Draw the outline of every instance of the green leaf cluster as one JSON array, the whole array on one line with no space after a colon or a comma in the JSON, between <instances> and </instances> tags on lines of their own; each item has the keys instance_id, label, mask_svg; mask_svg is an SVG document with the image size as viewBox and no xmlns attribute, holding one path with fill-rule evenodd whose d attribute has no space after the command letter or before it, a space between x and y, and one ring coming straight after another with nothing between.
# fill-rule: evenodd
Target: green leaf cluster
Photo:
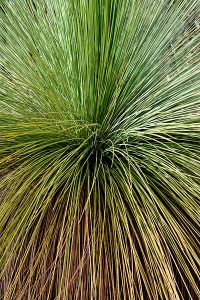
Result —
<instances>
[{"instance_id":1,"label":"green leaf cluster","mask_svg":"<svg viewBox=\"0 0 200 300\"><path fill-rule=\"evenodd\" d=\"M200 189L200 90L199 19L200 7L197 0L13 0L1 0L0 9L0 299L7 300L71 300L88 299L161 300L200 299L199 281L200 271L199 245Z\"/></svg>"}]
</instances>

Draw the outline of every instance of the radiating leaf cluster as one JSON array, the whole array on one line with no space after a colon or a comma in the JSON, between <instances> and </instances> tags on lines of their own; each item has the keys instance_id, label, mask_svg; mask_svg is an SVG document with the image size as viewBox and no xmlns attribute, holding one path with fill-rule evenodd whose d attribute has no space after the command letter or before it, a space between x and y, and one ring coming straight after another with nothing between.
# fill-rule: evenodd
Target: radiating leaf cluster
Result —
<instances>
[{"instance_id":1,"label":"radiating leaf cluster","mask_svg":"<svg viewBox=\"0 0 200 300\"><path fill-rule=\"evenodd\" d=\"M200 6L198 0L11 0L1 0L0 7L0 206L0 300L58 300L100 299L149 300L200 299L199 280L200 272L199 243L200 195L200 58L199 51L200 37L199 24Z\"/></svg>"}]
</instances>

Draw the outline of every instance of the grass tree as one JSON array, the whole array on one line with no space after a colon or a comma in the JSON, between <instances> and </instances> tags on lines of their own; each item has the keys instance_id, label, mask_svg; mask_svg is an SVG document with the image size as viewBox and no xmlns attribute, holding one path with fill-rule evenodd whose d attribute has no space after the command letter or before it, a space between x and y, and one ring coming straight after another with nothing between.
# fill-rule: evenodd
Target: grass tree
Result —
<instances>
[{"instance_id":1,"label":"grass tree","mask_svg":"<svg viewBox=\"0 0 200 300\"><path fill-rule=\"evenodd\" d=\"M200 9L198 0L33 0L1 0L0 53L0 205L0 298L4 300L29 300L122 299L133 300L200 299L199 274L200 157L200 58L198 49L200 36L198 18ZM186 26L189 17L190 23Z\"/></svg>"}]
</instances>

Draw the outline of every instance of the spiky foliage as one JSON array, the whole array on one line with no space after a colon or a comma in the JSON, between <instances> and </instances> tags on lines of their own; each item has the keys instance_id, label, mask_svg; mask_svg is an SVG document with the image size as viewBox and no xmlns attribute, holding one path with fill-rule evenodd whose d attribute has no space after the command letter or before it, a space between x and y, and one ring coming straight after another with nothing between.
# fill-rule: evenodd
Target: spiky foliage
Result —
<instances>
[{"instance_id":1,"label":"spiky foliage","mask_svg":"<svg viewBox=\"0 0 200 300\"><path fill-rule=\"evenodd\" d=\"M198 286L200 261L199 253L200 145L200 120L199 116L200 68L198 48L199 39L198 20L193 17L199 14L198 0L180 0L174 1L154 0L1 0L1 34L0 47L1 59L0 168L1 172L0 241L0 297L5 300L62 299L146 299L199 299L200 291Z\"/></svg>"}]
</instances>

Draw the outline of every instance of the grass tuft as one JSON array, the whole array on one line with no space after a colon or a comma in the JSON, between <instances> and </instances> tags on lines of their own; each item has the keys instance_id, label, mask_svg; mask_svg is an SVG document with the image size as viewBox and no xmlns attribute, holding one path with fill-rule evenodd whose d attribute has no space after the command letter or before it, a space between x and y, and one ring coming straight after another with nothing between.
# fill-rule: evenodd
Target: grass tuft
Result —
<instances>
[{"instance_id":1,"label":"grass tuft","mask_svg":"<svg viewBox=\"0 0 200 300\"><path fill-rule=\"evenodd\" d=\"M149 0L1 0L0 9L0 225L0 299L7 300L122 299L126 300L200 299L199 279L200 275L199 242L200 188L200 93L199 17L200 9L198 0L155 1Z\"/></svg>"}]
</instances>

